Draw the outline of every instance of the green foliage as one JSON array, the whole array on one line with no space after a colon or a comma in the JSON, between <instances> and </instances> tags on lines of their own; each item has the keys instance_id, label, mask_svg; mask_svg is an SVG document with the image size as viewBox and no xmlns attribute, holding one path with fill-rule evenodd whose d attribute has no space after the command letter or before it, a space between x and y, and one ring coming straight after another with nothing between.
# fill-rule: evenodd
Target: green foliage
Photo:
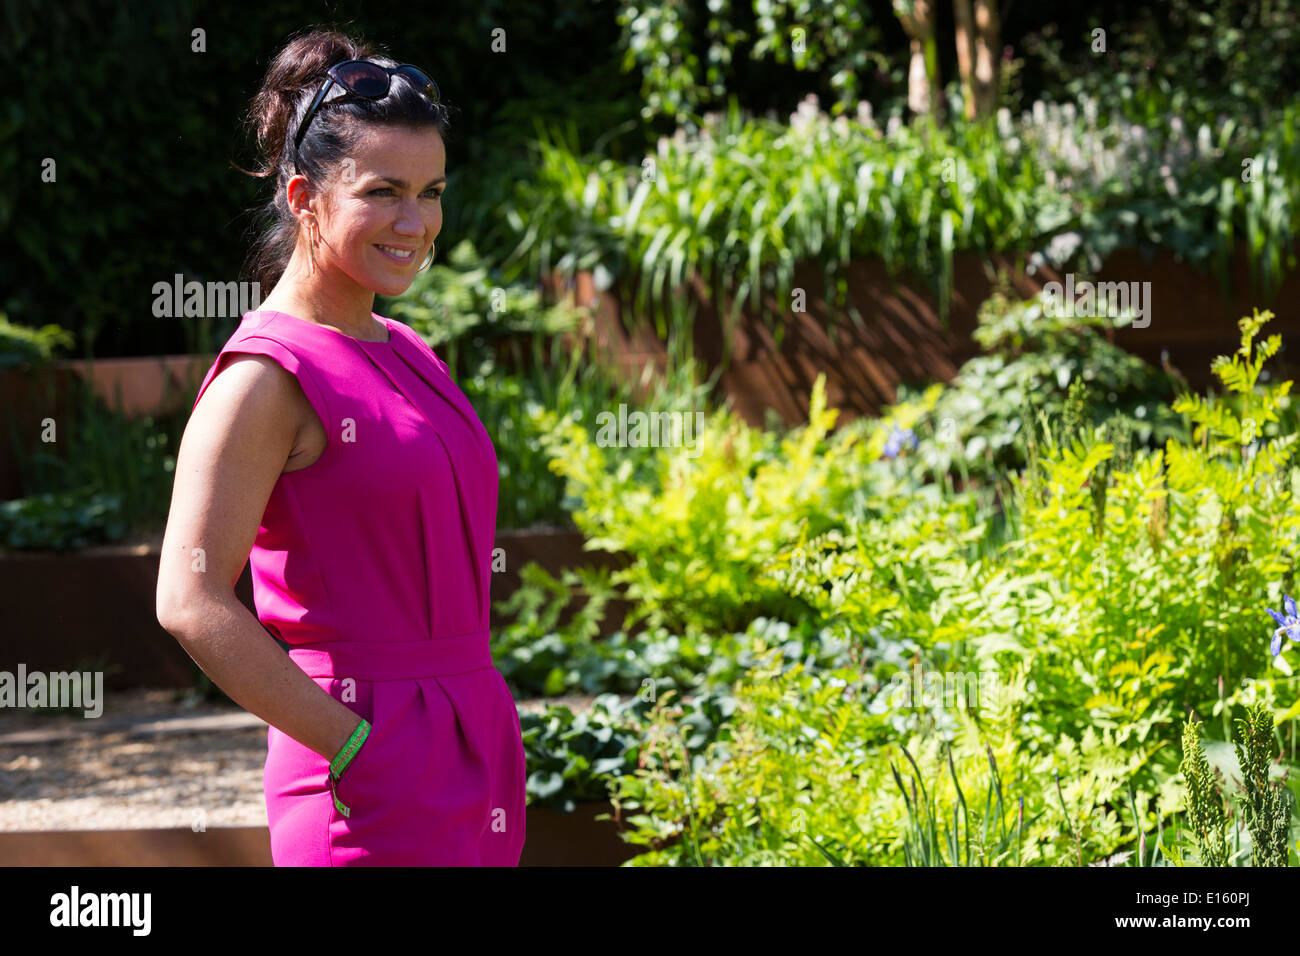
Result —
<instances>
[{"instance_id":1,"label":"green foliage","mask_svg":"<svg viewBox=\"0 0 1300 956\"><path fill-rule=\"evenodd\" d=\"M1173 410L1187 414L1196 427L1192 439L1206 451L1204 457L1194 458L1170 451L1170 468L1185 477L1201 481L1221 496L1229 508L1256 490L1258 476L1274 476L1289 462L1297 436L1293 431L1282 435L1277 427L1293 382L1285 381L1261 389L1258 385L1263 364L1281 348L1281 336L1275 335L1258 344L1252 344L1263 325L1273 317L1273 312L1255 310L1252 317L1240 319L1241 346L1232 357L1219 356L1211 367L1227 391L1236 395L1237 399L1207 399L1195 394L1181 395Z\"/></svg>"},{"instance_id":2,"label":"green foliage","mask_svg":"<svg viewBox=\"0 0 1300 956\"><path fill-rule=\"evenodd\" d=\"M1090 94L1133 118L1148 121L1191 112L1199 116L1259 117L1293 92L1300 77L1296 68L1296 53L1300 51L1300 29L1296 4L1288 0L1226 4L1213 0L1165 0L1157 6L1136 5L1129 8L1122 25L1092 10L1083 10L1074 30L1054 22L1025 37L1025 47L1044 68L1049 88L1072 96ZM1096 27L1105 29L1105 53L1092 49Z\"/></svg>"},{"instance_id":3,"label":"green foliage","mask_svg":"<svg viewBox=\"0 0 1300 956\"><path fill-rule=\"evenodd\" d=\"M1284 276L1295 268L1294 240L1300 215L1295 186L1300 160L1296 132L1300 109L1288 85L1267 95L1268 106L1245 107L1239 97L1224 97L1217 87L1162 81L1152 86L1147 68L1133 90L1121 72L1095 69L1080 71L1065 102L1033 103L1032 124L1013 130L1018 141L1048 167L1047 178L1080 199L1071 231L1062 233L1057 244L1071 256L1077 251L1094 272L1115 248L1167 248L1190 262L1210 261L1226 295L1230 294L1229 268L1238 243L1246 244L1252 294L1272 300ZM1149 48L1124 46L1148 67L1155 63ZM1009 118L998 121L1008 136L1013 132ZM1047 254L1059 265L1064 260L1048 246ZM1263 88L1252 79L1249 86L1257 96ZM1162 22L1158 34L1170 36Z\"/></svg>"},{"instance_id":4,"label":"green foliage","mask_svg":"<svg viewBox=\"0 0 1300 956\"><path fill-rule=\"evenodd\" d=\"M683 408L708 409L709 383L698 383L697 367L690 362L671 367L647 390L609 370L601 361L573 347L566 350L562 340L554 337L547 343L534 340L534 361L526 375L478 375L460 383L488 429L497 449L501 485L498 508L499 526L521 528L540 523L569 525L577 499L566 493L566 482L551 466L551 436L557 419L595 436L600 414L615 414L620 405L652 415ZM645 446L622 449L623 464L634 474L644 474L656 450Z\"/></svg>"},{"instance_id":5,"label":"green foliage","mask_svg":"<svg viewBox=\"0 0 1300 956\"><path fill-rule=\"evenodd\" d=\"M640 69L644 120L663 114L682 122L737 88L734 75L729 69L735 60L772 61L812 75L811 82L822 81L836 93L836 113L857 106L865 85L876 72L886 73L896 85L902 78L905 51L895 49L892 60L882 51L881 17L886 24L893 17L857 0L765 0L761 2L714 0L706 8L684 4L643 3L639 0L619 9L618 23L623 29L620 45L625 51L623 69Z\"/></svg>"},{"instance_id":6,"label":"green foliage","mask_svg":"<svg viewBox=\"0 0 1300 956\"><path fill-rule=\"evenodd\" d=\"M120 496L98 492L89 487L74 491L43 493L0 503L0 542L6 549L64 551L121 540L126 534Z\"/></svg>"},{"instance_id":7,"label":"green foliage","mask_svg":"<svg viewBox=\"0 0 1300 956\"><path fill-rule=\"evenodd\" d=\"M660 140L658 152L631 168L601 156L582 157L556 134L539 137L537 175L519 184L504 214L512 225L517 245L506 265L533 273L550 268L587 268L599 261L616 276L633 269L637 277L636 312L642 314L649 292L680 287L690 270L714 284L715 299L724 277L737 279L729 321L747 301L757 312L763 292L789 300L795 261L811 258L824 266L826 297L843 306L844 288L835 281L839 269L852 257L879 256L894 270L936 276L941 308L945 309L955 251L1028 249L1036 239L1069 222L1070 212L1058 189L1048 187L1040 159L1011 152L991 124L965 124L929 135L901 126L882 134L867 116L856 122L801 109L789 124L744 118L733 100L726 114L709 114L698 131Z\"/></svg>"},{"instance_id":8,"label":"green foliage","mask_svg":"<svg viewBox=\"0 0 1300 956\"><path fill-rule=\"evenodd\" d=\"M1249 705L1246 718L1237 721L1238 739L1232 745L1240 778L1232 797L1249 832L1251 866L1288 867L1293 798L1282 781L1270 779L1273 760L1274 720L1271 708L1262 700ZM1190 717L1183 727L1183 761L1181 767L1186 784L1187 814L1201 866L1244 866L1239 828L1234 831L1234 847L1228 848L1227 823L1236 815L1230 805L1223 774L1218 767L1211 767L1200 742L1200 725ZM1181 857L1175 857L1174 862L1183 865Z\"/></svg>"},{"instance_id":9,"label":"green foliage","mask_svg":"<svg viewBox=\"0 0 1300 956\"><path fill-rule=\"evenodd\" d=\"M556 428L556 468L570 477L583 504L574 517L596 547L625 552L633 563L609 577L654 625L683 633L732 633L761 613L843 642L839 652L764 659L761 649L733 687L737 710L701 751L687 744L668 707L653 712L647 734L663 746L617 783L616 797L634 811L632 841L649 848L638 865L874 864L906 861L1008 863L1070 865L1182 863L1182 828L1165 829L1180 801L1177 715L1191 711L1220 713L1271 683L1259 607L1278 605L1292 570L1300 517L1294 504L1288 439L1278 434L1289 382L1262 388L1257 379L1273 346L1252 344L1267 314L1242 322L1242 349L1213 366L1230 397L1180 401L1197 434L1121 455L1107 423L1097 426L1080 385L1066 393L1059 416L1036 413L1026 436L1031 466L1007 483L1003 535L995 536L978 489L958 492L916 482L905 461L880 458L886 434L931 412L939 396L896 409L890 421L858 423L831 435L834 414L815 396L809 425L783 437L757 433L717 415L703 434L698 458L669 455L640 483L585 438ZM899 701L899 682L927 669L947 679L980 678L980 707L963 700ZM1243 417L1258 420L1255 449L1242 450ZM1239 832L1221 847L1230 860L1242 855ZM905 749L916 791L901 772Z\"/></svg>"},{"instance_id":10,"label":"green foliage","mask_svg":"<svg viewBox=\"0 0 1300 956\"><path fill-rule=\"evenodd\" d=\"M806 616L808 606L764 572L789 542L805 540L831 528L842 505L860 491L857 463L862 456L878 458L885 435L878 435L873 449L861 447L855 432L827 438L837 413L825 408L824 377L814 387L809 426L783 440L746 427L725 410L710 413L692 448L655 449L647 477L639 476L622 452L603 448L586 430L549 412L543 416L550 426L544 439L554 458L551 468L569 480L570 493L582 499L582 509L573 516L590 549L626 553L634 562L611 577L637 608L623 626L645 619L654 627L743 630L754 617L767 616L793 620Z\"/></svg>"},{"instance_id":11,"label":"green foliage","mask_svg":"<svg viewBox=\"0 0 1300 956\"><path fill-rule=\"evenodd\" d=\"M26 497L4 503L0 524L0 537L8 548L61 551L117 541L132 533L163 527L170 505L176 450L188 416L188 409L156 419L150 416L130 418L103 403L86 383L79 384L76 406L67 418L58 420L57 441L27 449L15 444Z\"/></svg>"},{"instance_id":12,"label":"green foliage","mask_svg":"<svg viewBox=\"0 0 1300 956\"><path fill-rule=\"evenodd\" d=\"M1270 766L1273 760L1274 723L1271 709L1261 701L1249 709L1246 719L1238 721L1239 737L1234 746L1242 772L1244 789L1243 801L1244 817L1252 839L1252 866L1284 867L1288 865L1288 839L1291 817L1291 796L1282 783L1270 781Z\"/></svg>"},{"instance_id":13,"label":"green foliage","mask_svg":"<svg viewBox=\"0 0 1300 956\"><path fill-rule=\"evenodd\" d=\"M979 323L972 336L986 353L968 360L921 421L917 431L922 440L914 461L919 474L941 476L955 470L990 481L1027 465L1028 415L1041 414L1054 421L1065 417L1068 396L1077 386L1084 389L1074 408L1076 419L1086 408L1089 425L1110 424L1112 431L1126 431L1131 444L1160 447L1167 439L1187 437L1180 418L1167 407L1173 396L1173 383L1167 375L1107 341L1100 331L1107 326L1128 324L1129 318L1055 316L1042 296L1022 302L998 291L979 308ZM916 398L915 389L901 388L899 398L904 401Z\"/></svg>"},{"instance_id":14,"label":"green foliage","mask_svg":"<svg viewBox=\"0 0 1300 956\"><path fill-rule=\"evenodd\" d=\"M784 668L775 655L755 667L735 686L736 712L702 753L692 755L671 707L661 704L651 714L641 768L612 782L611 799L635 829L625 839L650 848L629 865L888 865L903 861L979 865L1075 862L1078 855L1102 856L1131 835L1108 806L1117 805L1120 782L1134 767L1110 737L1086 732L1081 747L1065 740L1051 760L1025 759L1014 742L1014 727L1027 704L1023 683L1012 685L984 721L984 735L965 714L949 750L934 729L922 730L895 743L888 713L866 701L867 682L852 668L811 672L798 663ZM1041 782L1056 761L1073 780L1064 798ZM905 750L913 767L912 784L904 785L893 769ZM1003 766L1015 797L1014 809L1006 802ZM966 803L966 793L984 793L983 805Z\"/></svg>"},{"instance_id":15,"label":"green foliage","mask_svg":"<svg viewBox=\"0 0 1300 956\"><path fill-rule=\"evenodd\" d=\"M0 369L19 366L43 365L53 359L55 350L61 348L72 348L75 339L68 331L55 324L48 324L39 328L30 328L9 322L4 313L0 311Z\"/></svg>"},{"instance_id":16,"label":"green foliage","mask_svg":"<svg viewBox=\"0 0 1300 956\"><path fill-rule=\"evenodd\" d=\"M1011 821L1005 804L1001 780L991 748L988 755L991 778L986 790L982 819L977 817L980 827L977 832L971 829L971 814L958 780L950 746L946 748L947 762L960 807L953 806L951 824L943 821L944 831L941 839L939 821L919 767L904 747L903 753L915 773L909 780L911 795L893 764L890 769L907 805L909 817L903 848L905 864L909 866L944 866L999 865L1002 861L1019 863L1024 830L1023 807Z\"/></svg>"},{"instance_id":17,"label":"green foliage","mask_svg":"<svg viewBox=\"0 0 1300 956\"><path fill-rule=\"evenodd\" d=\"M528 564L520 572L522 583L507 601L500 602L496 608L513 619L493 637L494 661L517 698L556 696L581 693L643 693L648 687L657 694L669 689L684 693L736 682L755 662L758 648L780 646L787 659L825 668L848 663L848 644L826 630L816 631L808 620L795 625L759 617L743 632L730 634L688 630L680 634L662 626L629 634L621 630L601 640L599 629L615 590L606 571L587 568L567 571L557 580L536 564ZM579 595L585 598L565 626L559 623L562 611L574 606Z\"/></svg>"},{"instance_id":18,"label":"green foliage","mask_svg":"<svg viewBox=\"0 0 1300 956\"><path fill-rule=\"evenodd\" d=\"M615 694L597 696L590 711L576 714L569 707L552 705L541 713L520 713L520 720L527 763L526 795L529 805L541 804L570 813L578 800L599 800L606 796L607 781L618 777L635 757L639 739L635 702L624 703Z\"/></svg>"},{"instance_id":19,"label":"green foliage","mask_svg":"<svg viewBox=\"0 0 1300 956\"><path fill-rule=\"evenodd\" d=\"M1025 651L1038 647L1036 671L1048 711L1091 710L1094 721L1143 739L1178 710L1211 708L1215 700L1208 692L1220 678L1230 687L1265 672L1267 661L1257 633L1260 606L1280 604L1280 585L1295 564L1291 543L1300 525L1291 490L1291 469L1283 469L1292 439L1280 437L1253 454L1243 453L1241 417L1225 403L1183 399L1174 409L1188 409L1199 426L1192 445L1169 439L1162 451L1134 453L1130 466L1109 472L1100 525L1090 481L1102 479L1100 467L1116 450L1093 429L1067 443L1049 435L1039 474L1028 473L1019 485L1018 520L1024 533L1009 551L1010 570L1042 584L1041 598L1024 604L1025 629L1015 643ZM1235 358L1214 363L1216 374L1232 387L1254 386L1247 359L1258 322L1243 321L1243 347ZM1271 421L1288 382L1243 397L1244 408L1262 422Z\"/></svg>"},{"instance_id":20,"label":"green foliage","mask_svg":"<svg viewBox=\"0 0 1300 956\"><path fill-rule=\"evenodd\" d=\"M26 322L40 315L58 315L88 350L106 332L100 346L121 348L149 323L152 284L181 272L188 278L234 278L239 262L231 244L214 241L212 232L189 221L177 202L184 196L214 222L229 222L252 192L220 162L196 162L225 154L238 118L238 84L209 81L204 75L208 66L230 79L231 57L190 54L190 29L200 21L214 38L226 25L234 30L235 15L196 16L195 3L141 4L113 8L97 2L75 2L52 7L22 2L7 5L0 44L0 66L10 73L24 63L32 78L13 92L0 125L0 169L9 188L0 202L0 284L6 295L0 306ZM185 338L179 326L161 327L155 320L150 330L169 344L158 351L182 351ZM159 223L188 223L160 240ZM44 180L47 159L56 162L54 182ZM104 95L109 89L132 89L132 96ZM243 63L251 65L256 52L244 46ZM238 44L227 52L239 60ZM159 55L160 43L174 55ZM222 100L228 109L213 109Z\"/></svg>"},{"instance_id":21,"label":"green foliage","mask_svg":"<svg viewBox=\"0 0 1300 956\"><path fill-rule=\"evenodd\" d=\"M536 175L520 182L501 211L515 246L504 266L512 272L603 267L633 295L636 315L653 315L659 334L682 338L690 318L676 291L693 275L708 283L715 303L733 295L723 319L733 323L746 302L780 337L797 261L821 266L823 295L832 313L849 309L842 267L853 258L881 258L895 275L912 274L932 282L942 315L947 313L955 253L1030 253L1061 266L1080 258L1094 272L1114 249L1164 247L1195 263L1212 259L1224 282L1239 240L1248 244L1257 292L1270 297L1294 263L1293 245L1300 219L1300 104L1290 102L1263 126L1174 123L1156 133L1120 117L1103 124L1095 100L1061 106L1036 103L1033 111L933 130L892 123L882 132L867 114L832 119L805 105L787 123L744 117L733 99L726 113L713 113L661 140L656 153L621 163L596 152L584 155L557 132L538 132Z\"/></svg>"},{"instance_id":22,"label":"green foliage","mask_svg":"<svg viewBox=\"0 0 1300 956\"><path fill-rule=\"evenodd\" d=\"M1229 857L1226 840L1227 817L1225 800L1220 782L1216 780L1200 744L1200 725L1190 716L1183 728L1183 761L1181 767L1187 786L1188 815L1200 854L1201 863L1206 866L1227 866Z\"/></svg>"},{"instance_id":23,"label":"green foliage","mask_svg":"<svg viewBox=\"0 0 1300 956\"><path fill-rule=\"evenodd\" d=\"M872 845L874 833L863 832L875 795L887 792L888 770L868 760L864 744L880 735L887 723L858 704L836 707L854 676L851 670L812 676L797 665L785 672L769 664L757 668L735 688L736 709L717 740L707 745L703 754L691 755L685 730L668 695L662 696L650 716L640 769L617 780L610 799L635 829L626 839L649 850L632 861L632 865L822 865L827 861L818 846L833 848L839 858L880 860L880 848Z\"/></svg>"}]
</instances>

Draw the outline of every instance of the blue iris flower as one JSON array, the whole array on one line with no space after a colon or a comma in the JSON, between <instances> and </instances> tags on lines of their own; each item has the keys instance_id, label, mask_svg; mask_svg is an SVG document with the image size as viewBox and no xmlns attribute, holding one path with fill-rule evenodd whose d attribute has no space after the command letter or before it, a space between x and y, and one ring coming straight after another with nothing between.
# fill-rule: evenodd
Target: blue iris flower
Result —
<instances>
[{"instance_id":1,"label":"blue iris flower","mask_svg":"<svg viewBox=\"0 0 1300 956\"><path fill-rule=\"evenodd\" d=\"M1280 626L1275 630L1271 643L1271 653L1276 657L1280 652L1284 638L1294 642L1300 642L1300 616L1297 612L1297 606L1290 596L1284 596L1284 602L1285 616L1270 608L1265 609Z\"/></svg>"},{"instance_id":2,"label":"blue iris flower","mask_svg":"<svg viewBox=\"0 0 1300 956\"><path fill-rule=\"evenodd\" d=\"M899 429L896 425L887 439L882 453L883 457L892 459L896 457L902 449L905 443L910 442L910 447L914 449L918 446L919 442L912 429Z\"/></svg>"}]
</instances>

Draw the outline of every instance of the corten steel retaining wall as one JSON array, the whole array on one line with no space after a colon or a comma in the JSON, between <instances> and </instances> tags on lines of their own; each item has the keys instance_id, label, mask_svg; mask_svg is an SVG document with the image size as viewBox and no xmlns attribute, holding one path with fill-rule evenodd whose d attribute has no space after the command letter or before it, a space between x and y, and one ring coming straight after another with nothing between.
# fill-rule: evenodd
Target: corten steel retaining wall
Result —
<instances>
[{"instance_id":1,"label":"corten steel retaining wall","mask_svg":"<svg viewBox=\"0 0 1300 956\"><path fill-rule=\"evenodd\" d=\"M182 828L154 829L0 832L0 866L272 866L268 828L252 827L212 827L200 832ZM520 866L616 866L640 852L640 848L623 842L613 821L597 821L595 817L613 811L608 800L579 803L568 815L545 807L530 806L527 811L527 835Z\"/></svg>"},{"instance_id":2,"label":"corten steel retaining wall","mask_svg":"<svg viewBox=\"0 0 1300 956\"><path fill-rule=\"evenodd\" d=\"M923 279L891 275L879 259L853 260L844 269L848 302L861 314L861 325L855 324L843 309L835 312L836 341L828 335L820 265L797 263L794 285L807 291L806 314L790 313L789 304L765 295L769 308L783 312L785 333L780 346L746 303L733 334L731 360L720 381L738 413L752 425L762 425L769 407L788 426L806 421L811 388L819 372L827 375L827 403L842 410L842 422L861 415L874 415L895 400L898 384L951 380L964 362L980 351L972 337L979 307L993 291L998 270L1004 271L1016 293L1026 298L1065 276L1045 267L1028 276L1023 257L955 255L948 327L940 319L937 300ZM1271 300L1251 293L1248 251L1242 243L1229 266L1232 294L1226 297L1209 264L1193 266L1162 249L1149 257L1130 249L1114 252L1091 282L1150 282L1152 304L1147 328L1108 329L1106 335L1116 344L1158 367L1163 352L1194 388L1203 389L1214 381L1209 365L1216 355L1233 353L1239 346L1238 318L1250 315L1254 306L1278 313L1264 332L1282 334L1284 343L1300 333L1300 273L1291 272ZM603 293L595 290L590 273L579 273L571 283L554 276L542 283L550 299L561 295L594 307L591 336L606 359L632 376L649 361L661 370L667 350L651 328L632 329L631 318L637 279L631 276ZM723 334L718 307L704 279L693 275L683 293L697 310L692 327L695 350L710 370L720 366ZM1272 361L1277 373L1290 377L1285 354ZM730 291L721 304L730 309Z\"/></svg>"}]
</instances>

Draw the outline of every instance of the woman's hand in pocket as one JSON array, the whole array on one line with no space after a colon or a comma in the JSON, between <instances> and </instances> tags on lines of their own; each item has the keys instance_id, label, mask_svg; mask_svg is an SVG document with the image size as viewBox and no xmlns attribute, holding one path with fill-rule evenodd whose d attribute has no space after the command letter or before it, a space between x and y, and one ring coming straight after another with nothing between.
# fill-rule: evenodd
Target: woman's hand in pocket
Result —
<instances>
[{"instance_id":1,"label":"woman's hand in pocket","mask_svg":"<svg viewBox=\"0 0 1300 956\"><path fill-rule=\"evenodd\" d=\"M373 728L365 718L361 718L343 746L330 764L329 773L330 782L335 798L336 808L346 816L350 815L352 790L350 783L358 776L357 765L370 746L370 736L373 732Z\"/></svg>"}]
</instances>

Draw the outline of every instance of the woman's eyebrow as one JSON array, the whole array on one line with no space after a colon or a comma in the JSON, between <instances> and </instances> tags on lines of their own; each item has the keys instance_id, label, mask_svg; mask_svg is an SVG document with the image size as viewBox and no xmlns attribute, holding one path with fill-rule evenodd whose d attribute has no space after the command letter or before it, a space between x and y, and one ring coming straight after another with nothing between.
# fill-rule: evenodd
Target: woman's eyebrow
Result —
<instances>
[{"instance_id":1,"label":"woman's eyebrow","mask_svg":"<svg viewBox=\"0 0 1300 956\"><path fill-rule=\"evenodd\" d=\"M384 176L378 177L399 189L405 189L409 187L407 183L404 179ZM440 176L430 181L424 188L426 189L432 186L447 182L445 176Z\"/></svg>"}]
</instances>

